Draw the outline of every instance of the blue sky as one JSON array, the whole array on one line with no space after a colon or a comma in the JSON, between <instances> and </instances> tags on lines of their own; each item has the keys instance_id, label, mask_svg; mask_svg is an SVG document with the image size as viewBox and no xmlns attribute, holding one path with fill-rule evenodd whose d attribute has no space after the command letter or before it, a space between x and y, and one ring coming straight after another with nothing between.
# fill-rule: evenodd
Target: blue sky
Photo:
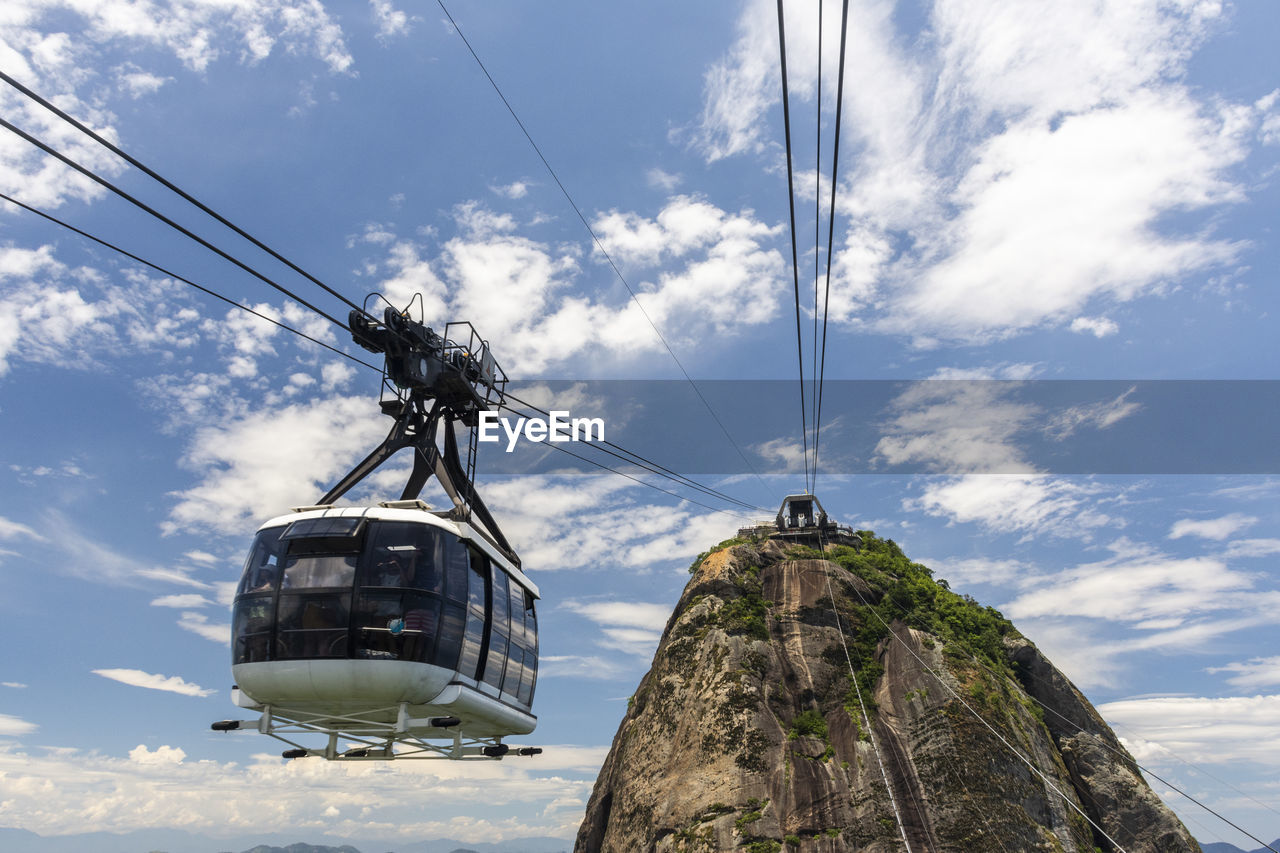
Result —
<instances>
[{"instance_id":1,"label":"blue sky","mask_svg":"<svg viewBox=\"0 0 1280 853\"><path fill-rule=\"evenodd\" d=\"M1039 451L1068 433L1099 441L1142 422L1135 448L1246 414L1189 404L1165 421L1142 380L1275 379L1280 57L1271 49L1280 14L1270 2L852 2L826 372L828 380L1005 379L902 386L845 472L820 477L819 496L839 519L893 538L956 587L1000 608L1085 690L1143 763L1268 841L1280 833L1280 653L1273 628L1280 599L1280 483L1271 460L1223 474L1117 473L1113 461L1059 475ZM0 823L46 834L161 826L207 833L277 831L385 840L572 835L614 730L696 555L742 522L614 476L548 472L486 477L484 492L544 593L537 760L488 764L283 764L270 741L209 733L208 722L229 716L228 600L255 524L318 496L384 434L375 374L5 204L0 212L0 539L0 625L10 653L0 670ZM530 394L624 426L634 411L594 408L590 380L680 379L682 375L436 5L15 0L0 11L0 66L354 300L379 290L401 305L420 292L428 321L471 320ZM797 370L774 3L537 4L459 2L451 11L687 371L700 380L793 380ZM2 190L242 303L358 354L338 330L6 133L0 139ZM342 307L5 87L2 114L333 312ZM817 4L787 3L804 327L813 329ZM740 433L760 480L738 467L704 476L709 484L766 508L803 485L799 422L772 437ZM832 140L839 7L824 9L823 146ZM1156 783L1199 838L1257 846ZM1026 396L1037 380L1131 380L1137 391L1087 385L1071 404ZM673 456L717 429L697 408L669 412ZM359 498L397 492L403 466L376 477ZM836 454L845 421L824 423L823 446ZM572 380L553 399L537 380Z\"/></svg>"}]
</instances>

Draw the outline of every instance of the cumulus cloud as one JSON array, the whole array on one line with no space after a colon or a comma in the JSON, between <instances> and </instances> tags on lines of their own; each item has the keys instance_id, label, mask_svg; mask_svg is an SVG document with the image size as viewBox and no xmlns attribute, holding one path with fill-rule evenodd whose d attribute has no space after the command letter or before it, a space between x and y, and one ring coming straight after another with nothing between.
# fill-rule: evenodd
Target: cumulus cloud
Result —
<instances>
[{"instance_id":1,"label":"cumulus cloud","mask_svg":"<svg viewBox=\"0 0 1280 853\"><path fill-rule=\"evenodd\" d=\"M405 35L409 32L409 19L406 13L395 8L390 0L370 0L370 5L378 26L378 38L385 41L394 36Z\"/></svg>"},{"instance_id":2,"label":"cumulus cloud","mask_svg":"<svg viewBox=\"0 0 1280 853\"><path fill-rule=\"evenodd\" d=\"M1213 519L1182 519L1174 523L1170 529L1169 538L1176 539L1192 536L1218 541L1225 540L1237 532L1254 524L1258 521L1256 517L1235 513Z\"/></svg>"},{"instance_id":3,"label":"cumulus cloud","mask_svg":"<svg viewBox=\"0 0 1280 853\"><path fill-rule=\"evenodd\" d=\"M200 594L179 594L159 597L151 601L151 606L169 607L185 609L207 606L210 602L206 597Z\"/></svg>"},{"instance_id":4,"label":"cumulus cloud","mask_svg":"<svg viewBox=\"0 0 1280 853\"><path fill-rule=\"evenodd\" d=\"M157 674L151 674L141 670L113 668L92 670L94 674L132 686L169 692L196 697L211 696L215 691L187 682L179 676L165 676Z\"/></svg>"},{"instance_id":5,"label":"cumulus cloud","mask_svg":"<svg viewBox=\"0 0 1280 853\"><path fill-rule=\"evenodd\" d=\"M646 174L646 182L652 188L659 189L668 193L674 191L682 181L681 175L670 173L660 168L655 167L649 170Z\"/></svg>"},{"instance_id":6,"label":"cumulus cloud","mask_svg":"<svg viewBox=\"0 0 1280 853\"><path fill-rule=\"evenodd\" d=\"M1126 744L1139 761L1168 757L1162 752L1166 749L1190 762L1202 764L1255 763L1273 766L1280 758L1280 744L1273 735L1280 724L1280 694L1227 698L1180 697L1133 699L1103 704L1097 708L1105 719L1117 723L1136 734L1135 738L1126 738Z\"/></svg>"},{"instance_id":7,"label":"cumulus cloud","mask_svg":"<svg viewBox=\"0 0 1280 853\"><path fill-rule=\"evenodd\" d=\"M1271 625L1280 594L1264 577L1232 568L1221 555L1173 556L1151 545L1120 538L1107 545L1109 555L1102 559L1050 571L1032 566L1012 581L1014 597L999 607L1081 686L1121 686L1127 659L1153 652L1168 654L1205 653L1223 638ZM1274 662L1261 658L1210 670L1236 673L1242 684L1265 684Z\"/></svg>"},{"instance_id":8,"label":"cumulus cloud","mask_svg":"<svg viewBox=\"0 0 1280 853\"><path fill-rule=\"evenodd\" d=\"M1173 622L1165 622L1159 627L1172 627L1188 616L1214 610L1237 608L1246 603L1244 595L1255 586L1252 576L1228 568L1221 559L1213 557L1174 558L1124 538L1110 544L1111 555L1105 559L1037 578L1036 586L1001 607L1013 619L1073 616L1082 616L1130 623L1172 618Z\"/></svg>"},{"instance_id":9,"label":"cumulus cloud","mask_svg":"<svg viewBox=\"0 0 1280 853\"><path fill-rule=\"evenodd\" d=\"M1232 685L1243 690L1253 690L1280 685L1280 656L1253 658L1247 661L1230 663L1221 667L1212 667L1206 670L1211 673L1232 673L1226 680Z\"/></svg>"},{"instance_id":10,"label":"cumulus cloud","mask_svg":"<svg viewBox=\"0 0 1280 853\"><path fill-rule=\"evenodd\" d=\"M392 769L377 762L282 761L277 755L258 754L240 763L190 759L184 749L168 745L139 745L123 757L70 749L25 752L12 744L0 745L0 796L7 825L46 835L95 832L124 832L161 827L214 836L271 834L284 824L300 832L339 837L366 844L373 837L390 849L424 838L448 837L476 843L549 836L572 838L607 747L545 744L545 754L527 760L490 762L404 761ZM499 817L451 818L455 810L483 799ZM423 814L424 798L439 807Z\"/></svg>"},{"instance_id":11,"label":"cumulus cloud","mask_svg":"<svg viewBox=\"0 0 1280 853\"><path fill-rule=\"evenodd\" d=\"M832 319L910 337L921 347L944 341L986 342L1047 325L1104 337L1118 329L1103 313L1116 304L1159 292L1188 275L1232 262L1244 247L1192 226L1170 226L1171 214L1213 212L1246 197L1235 172L1257 139L1272 137L1274 98L1238 104L1196 93L1182 82L1188 61L1222 16L1221 4L1009 4L991 0L940 0L926 9L928 39L906 29L891 0L867 0L850 21L845 111L850 163L840 188L841 212L851 223L833 263ZM781 138L776 6L757 0L741 8L737 41L705 74L702 115L690 139L709 162L736 155L775 156L767 140ZM816 56L816 7L788 5L788 55ZM789 69L793 107L814 98L817 67L798 58ZM837 44L839 14L827 14L826 44ZM835 50L823 73L833 79Z\"/></svg>"},{"instance_id":12,"label":"cumulus cloud","mask_svg":"<svg viewBox=\"0 0 1280 853\"><path fill-rule=\"evenodd\" d=\"M646 658L651 656L661 638L661 633L671 615L671 605L636 602L608 601L581 601L569 599L561 605L570 611L585 617L600 627L601 635L595 642L602 647L621 651L627 654Z\"/></svg>"},{"instance_id":13,"label":"cumulus cloud","mask_svg":"<svg viewBox=\"0 0 1280 853\"><path fill-rule=\"evenodd\" d=\"M803 442L785 438L777 438L752 446L750 449L761 457L769 468L771 473L788 473L793 474L805 471L806 461L806 448Z\"/></svg>"},{"instance_id":14,"label":"cumulus cloud","mask_svg":"<svg viewBox=\"0 0 1280 853\"><path fill-rule=\"evenodd\" d=\"M672 561L688 561L706 548L706 543L722 541L737 529L740 519L732 515L707 511L685 504L671 506L644 502L650 493L637 483L612 475L565 474L491 479L480 486L487 504L501 520L502 527L527 566L536 571L543 571L589 567L638 569Z\"/></svg>"},{"instance_id":15,"label":"cumulus cloud","mask_svg":"<svg viewBox=\"0 0 1280 853\"><path fill-rule=\"evenodd\" d=\"M1038 573L1034 567L1022 561L1014 559L1000 559L970 558L953 560L924 560L934 571L936 577L947 580L952 589L958 589L968 585L981 584L991 584L1005 587L1014 586Z\"/></svg>"},{"instance_id":16,"label":"cumulus cloud","mask_svg":"<svg viewBox=\"0 0 1280 853\"><path fill-rule=\"evenodd\" d=\"M198 484L175 494L177 501L163 529L170 534L182 530L208 530L223 533L248 533L263 520L318 498L331 484L383 438L387 425L370 415L370 402L362 397L332 397L273 408L267 406L199 429L181 461L201 478Z\"/></svg>"},{"instance_id":17,"label":"cumulus cloud","mask_svg":"<svg viewBox=\"0 0 1280 853\"><path fill-rule=\"evenodd\" d=\"M15 737L31 733L38 729L38 725L34 724L11 715L4 714L0 714L0 736Z\"/></svg>"},{"instance_id":18,"label":"cumulus cloud","mask_svg":"<svg viewBox=\"0 0 1280 853\"><path fill-rule=\"evenodd\" d=\"M883 434L876 446L876 457L890 465L917 464L928 470L951 472L1030 473L1034 470L1014 440L1016 435L1037 424L1041 413L1039 406L1011 399L1009 383L978 381L929 381L912 384L891 403L892 418L881 428Z\"/></svg>"},{"instance_id":19,"label":"cumulus cloud","mask_svg":"<svg viewBox=\"0 0 1280 853\"><path fill-rule=\"evenodd\" d=\"M1270 538L1260 538L1240 540L1229 543L1225 554L1229 558L1256 558L1280 554L1280 539Z\"/></svg>"},{"instance_id":20,"label":"cumulus cloud","mask_svg":"<svg viewBox=\"0 0 1280 853\"><path fill-rule=\"evenodd\" d=\"M1117 333L1119 326L1113 321L1104 317L1078 317L1071 322L1070 330L1074 332L1091 334L1098 338L1102 338Z\"/></svg>"},{"instance_id":21,"label":"cumulus cloud","mask_svg":"<svg viewBox=\"0 0 1280 853\"><path fill-rule=\"evenodd\" d=\"M264 60L277 48L318 60L332 73L347 73L353 63L340 28L319 0L273 0L248 4L230 0L140 5L122 0L98 0L91 2L11 0L0 23L0 41L6 71L113 142L119 142L114 115L103 105L99 94L103 86L135 99L151 94L170 79L139 65L146 50L174 56L190 72L203 73L228 53L250 65ZM23 141L7 135L0 143L0 189L40 208L56 208L69 199L92 200L107 191ZM111 154L10 87L0 90L0 107L8 119L99 174L112 179L126 167ZM106 58L109 71L98 71ZM126 61L109 63L117 55Z\"/></svg>"},{"instance_id":22,"label":"cumulus cloud","mask_svg":"<svg viewBox=\"0 0 1280 853\"><path fill-rule=\"evenodd\" d=\"M231 627L229 623L211 623L207 614L191 611L184 611L177 624L182 628L198 635L213 642L229 646L231 638Z\"/></svg>"},{"instance_id":23,"label":"cumulus cloud","mask_svg":"<svg viewBox=\"0 0 1280 853\"><path fill-rule=\"evenodd\" d=\"M1061 441L1083 428L1108 429L1141 409L1141 405L1129 399L1136 389L1132 388L1113 399L1056 408L1042 404L1037 383L976 378L989 369L940 370L940 378L911 383L887 405L872 463L890 466L906 466L931 472L959 474L1033 474L1038 470L1029 459L1026 447L1045 436ZM1007 365L1000 369L1013 373L1027 366Z\"/></svg>"},{"instance_id":24,"label":"cumulus cloud","mask_svg":"<svg viewBox=\"0 0 1280 853\"><path fill-rule=\"evenodd\" d=\"M496 194L509 199L517 199L524 198L528 193L529 187L528 183L521 181L517 181L506 185L491 187L492 191Z\"/></svg>"},{"instance_id":25,"label":"cumulus cloud","mask_svg":"<svg viewBox=\"0 0 1280 853\"><path fill-rule=\"evenodd\" d=\"M732 213L691 195L671 198L653 219L633 212L612 211L598 216L592 224L613 261L626 267L637 301L611 287L608 296L582 295L579 285L589 276L615 276L594 244L588 247L599 271L583 271L583 245L550 245L519 234L514 218L469 201L453 209L456 234L434 247L414 240L396 238L385 242L384 255L369 262L391 304L406 305L421 293L422 313L429 323L452 317L479 317L480 334L502 343L500 361L511 375L537 375L552 366L576 363L586 351L617 357L665 350L654 326L673 344L686 344L710 334L728 334L773 318L784 283L782 255L770 245L780 229L761 222L750 209Z\"/></svg>"},{"instance_id":26,"label":"cumulus cloud","mask_svg":"<svg viewBox=\"0 0 1280 853\"><path fill-rule=\"evenodd\" d=\"M0 377L7 373L16 361L93 369L103 357L177 351L191 345L198 334L198 313L187 304L188 295L171 281L150 278L128 269L119 274L123 281L112 280L99 271L84 267L70 267L55 259L52 246L46 245L33 249L0 246L0 284L4 284L0 310Z\"/></svg>"},{"instance_id":27,"label":"cumulus cloud","mask_svg":"<svg viewBox=\"0 0 1280 853\"><path fill-rule=\"evenodd\" d=\"M1039 475L969 475L928 481L919 496L904 500L904 508L947 519L952 523L976 523L994 532L1057 537L1089 537L1097 528L1123 524L1121 520L1099 508L1099 498L1104 494L1101 487L1088 481Z\"/></svg>"}]
</instances>

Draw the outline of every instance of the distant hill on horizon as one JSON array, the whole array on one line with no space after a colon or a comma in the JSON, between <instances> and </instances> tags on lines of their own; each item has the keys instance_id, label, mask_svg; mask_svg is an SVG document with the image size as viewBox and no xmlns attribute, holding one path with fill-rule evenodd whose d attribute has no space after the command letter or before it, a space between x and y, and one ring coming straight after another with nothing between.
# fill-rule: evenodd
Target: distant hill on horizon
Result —
<instances>
[{"instance_id":1,"label":"distant hill on horizon","mask_svg":"<svg viewBox=\"0 0 1280 853\"><path fill-rule=\"evenodd\" d=\"M1214 842L1210 843L1201 843L1203 853L1271 853L1265 847L1247 851L1233 844L1222 842ZM1270 847L1280 850L1280 838L1271 842Z\"/></svg>"},{"instance_id":2,"label":"distant hill on horizon","mask_svg":"<svg viewBox=\"0 0 1280 853\"><path fill-rule=\"evenodd\" d=\"M572 846L572 840L541 837L491 843L462 841L455 839L425 840L406 843L373 840L352 845L345 839L313 838L314 843L296 841L283 833L264 838L260 835L223 838L208 837L178 830L154 829L121 834L101 832L59 836L43 836L20 828L0 827L0 849L6 853L150 853L301 853L568 853Z\"/></svg>"}]
</instances>

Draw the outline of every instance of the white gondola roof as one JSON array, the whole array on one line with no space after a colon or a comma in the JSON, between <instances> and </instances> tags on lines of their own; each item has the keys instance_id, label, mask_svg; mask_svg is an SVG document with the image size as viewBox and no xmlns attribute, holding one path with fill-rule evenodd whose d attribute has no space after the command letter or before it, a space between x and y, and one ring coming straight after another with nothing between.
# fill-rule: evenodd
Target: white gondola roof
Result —
<instances>
[{"instance_id":1,"label":"white gondola roof","mask_svg":"<svg viewBox=\"0 0 1280 853\"><path fill-rule=\"evenodd\" d=\"M295 508L290 514L273 517L261 525L259 530L283 526L303 519L335 517L362 517L373 520L399 521L415 523L436 527L474 544L536 598L540 598L540 592L536 584L468 523L449 519L431 510L427 503L420 501L394 501L372 506L320 506Z\"/></svg>"}]
</instances>

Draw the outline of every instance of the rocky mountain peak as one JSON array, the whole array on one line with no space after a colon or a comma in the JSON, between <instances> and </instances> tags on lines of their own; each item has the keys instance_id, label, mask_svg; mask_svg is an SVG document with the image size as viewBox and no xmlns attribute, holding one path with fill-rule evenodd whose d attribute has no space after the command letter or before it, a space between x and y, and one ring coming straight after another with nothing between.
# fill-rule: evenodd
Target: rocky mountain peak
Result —
<instances>
[{"instance_id":1,"label":"rocky mountain peak","mask_svg":"<svg viewBox=\"0 0 1280 853\"><path fill-rule=\"evenodd\" d=\"M745 851L749 853L868 851L1022 851L1177 853L1201 849L1147 785L1129 755L1082 693L998 612L954 593L891 542L863 531L863 547L816 550L767 540L731 540L698 559L648 671L633 696L594 789L577 840L576 851Z\"/></svg>"}]
</instances>

